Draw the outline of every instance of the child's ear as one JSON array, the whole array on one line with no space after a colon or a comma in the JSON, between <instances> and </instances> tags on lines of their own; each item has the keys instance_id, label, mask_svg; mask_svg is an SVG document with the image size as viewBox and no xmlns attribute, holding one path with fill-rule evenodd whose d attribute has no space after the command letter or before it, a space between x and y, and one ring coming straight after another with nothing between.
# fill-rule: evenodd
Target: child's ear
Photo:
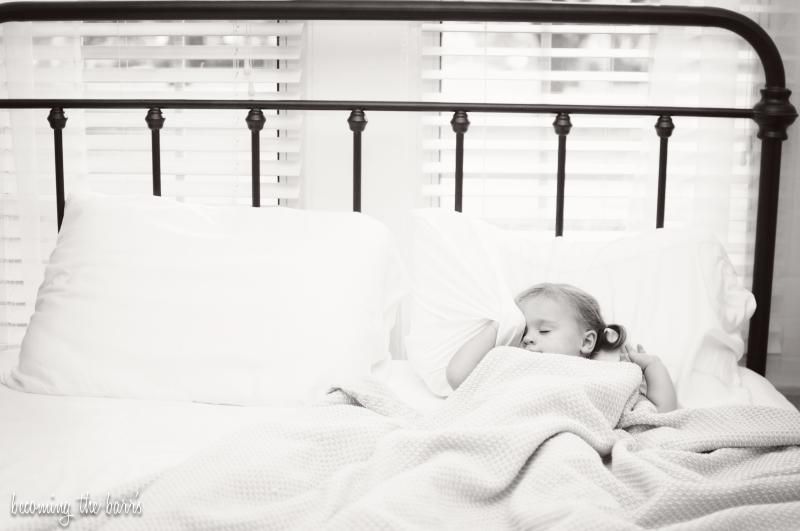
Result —
<instances>
[{"instance_id":1,"label":"child's ear","mask_svg":"<svg viewBox=\"0 0 800 531\"><path fill-rule=\"evenodd\" d=\"M583 355L587 355L591 354L594 350L597 339L597 335L596 331L592 330L587 330L584 334L580 350Z\"/></svg>"}]
</instances>

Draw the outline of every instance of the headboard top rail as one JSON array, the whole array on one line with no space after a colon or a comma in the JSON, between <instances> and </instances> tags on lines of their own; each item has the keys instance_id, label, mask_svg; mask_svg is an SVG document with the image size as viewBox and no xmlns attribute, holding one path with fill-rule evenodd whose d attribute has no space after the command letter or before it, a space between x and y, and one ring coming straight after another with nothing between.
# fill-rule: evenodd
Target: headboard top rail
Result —
<instances>
[{"instance_id":1,"label":"headboard top rail","mask_svg":"<svg viewBox=\"0 0 800 531\"><path fill-rule=\"evenodd\" d=\"M14 2L0 5L0 23L16 21L176 20L264 19L353 20L387 20L410 21L441 20L457 21L616 24L716 27L732 31L746 40L758 54L765 72L766 87L785 88L785 72L780 54L773 40L756 22L741 14L721 8L684 6L657 6L499 2L385 1L366 0L216 1L181 0L164 2L143 0L139 1Z\"/></svg>"}]
</instances>

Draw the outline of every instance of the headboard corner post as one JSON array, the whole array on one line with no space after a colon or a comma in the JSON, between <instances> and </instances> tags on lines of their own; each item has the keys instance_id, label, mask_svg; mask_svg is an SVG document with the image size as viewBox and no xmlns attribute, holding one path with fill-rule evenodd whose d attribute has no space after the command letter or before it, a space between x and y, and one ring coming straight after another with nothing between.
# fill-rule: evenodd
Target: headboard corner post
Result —
<instances>
[{"instance_id":1,"label":"headboard corner post","mask_svg":"<svg viewBox=\"0 0 800 531\"><path fill-rule=\"evenodd\" d=\"M747 368L765 376L769 341L769 331L777 224L778 199L780 180L782 142L787 139L787 130L797 117L797 111L789 101L791 91L784 87L768 87L761 90L762 99L753 107L753 117L759 128L757 136L762 140L758 194L752 292L758 304L750 322L747 353Z\"/></svg>"}]
</instances>

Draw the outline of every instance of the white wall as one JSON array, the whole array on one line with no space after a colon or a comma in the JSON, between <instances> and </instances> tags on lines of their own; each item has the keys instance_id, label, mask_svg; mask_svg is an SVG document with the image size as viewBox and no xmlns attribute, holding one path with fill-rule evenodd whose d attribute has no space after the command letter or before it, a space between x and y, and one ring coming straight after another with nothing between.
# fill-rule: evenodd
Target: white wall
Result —
<instances>
[{"instance_id":1,"label":"white wall","mask_svg":"<svg viewBox=\"0 0 800 531\"><path fill-rule=\"evenodd\" d=\"M419 23L395 22L310 21L308 25L304 87L307 99L372 100L416 101L420 99L419 50ZM380 219L392 230L404 254L408 260L409 213L412 208L422 206L420 120L419 113L366 112L367 126L362 135L362 212ZM304 208L347 211L352 210L352 134L346 122L350 112L342 111L305 112L303 163L304 183L300 206ZM398 318L390 347L393 357L403 359L402 335L408 330L407 313Z\"/></svg>"},{"instance_id":2,"label":"white wall","mask_svg":"<svg viewBox=\"0 0 800 531\"><path fill-rule=\"evenodd\" d=\"M771 319L780 329L780 354L768 357L767 376L777 387L788 390L794 395L800 395L800 121L796 121L788 130L789 139L783 143L782 169L779 192L778 223L776 238L775 269L773 280L773 300L771 310ZM787 86L794 91L790 99L795 107L800 109L800 34L797 30L797 22L800 18L795 2L790 0L777 0L772 3L771 9L782 11L786 16L774 16L766 18L765 22L782 55L786 72Z\"/></svg>"},{"instance_id":3,"label":"white wall","mask_svg":"<svg viewBox=\"0 0 800 531\"><path fill-rule=\"evenodd\" d=\"M309 23L305 90L307 99L376 100L420 100L419 77L418 23L370 23L342 21L315 21ZM410 208L421 205L419 115L415 113L366 112L368 123L362 138L362 211L383 221L402 239L406 233L405 217ZM347 210L352 209L352 136L347 123L348 111L319 111L305 113L304 163L304 193L301 206L318 209Z\"/></svg>"},{"instance_id":4,"label":"white wall","mask_svg":"<svg viewBox=\"0 0 800 531\"><path fill-rule=\"evenodd\" d=\"M778 224L776 238L775 271L773 278L773 300L771 308L771 321L776 320L781 332L781 354L769 356L767 366L767 376L778 388L790 391L792 395L800 394L800 182L800 123L796 123L788 129L789 139L783 144L782 167L779 195ZM793 105L800 109L800 87L794 84ZM790 88L792 78L800 81L800 71L794 74L789 70Z\"/></svg>"}]
</instances>

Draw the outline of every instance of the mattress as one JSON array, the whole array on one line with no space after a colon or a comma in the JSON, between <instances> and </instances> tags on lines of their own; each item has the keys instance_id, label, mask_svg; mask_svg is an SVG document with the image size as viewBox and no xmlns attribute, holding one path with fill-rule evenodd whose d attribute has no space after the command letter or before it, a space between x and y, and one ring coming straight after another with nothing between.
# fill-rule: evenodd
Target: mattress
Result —
<instances>
[{"instance_id":1,"label":"mattress","mask_svg":"<svg viewBox=\"0 0 800 531\"><path fill-rule=\"evenodd\" d=\"M8 503L14 494L16 501L71 501L87 493L97 494L140 477L177 464L195 454L205 450L247 427L265 420L291 418L293 408L229 406L198 403L41 395L19 392L0 385L0 424L3 435L0 439L0 496ZM373 371L374 377L382 381L407 403L418 410L429 411L443 402L428 391L406 361L393 360L380 363ZM742 378L755 404L794 408L764 377L742 367ZM0 352L0 371L6 371L16 363L17 351ZM11 523L9 511L0 511L0 529Z\"/></svg>"}]
</instances>

